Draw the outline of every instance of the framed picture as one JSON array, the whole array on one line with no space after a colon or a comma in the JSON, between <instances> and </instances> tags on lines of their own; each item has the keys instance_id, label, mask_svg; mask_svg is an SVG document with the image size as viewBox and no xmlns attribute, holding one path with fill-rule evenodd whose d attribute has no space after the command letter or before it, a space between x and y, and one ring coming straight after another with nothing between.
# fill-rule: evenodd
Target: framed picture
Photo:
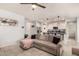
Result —
<instances>
[{"instance_id":1,"label":"framed picture","mask_svg":"<svg viewBox=\"0 0 79 59\"><path fill-rule=\"evenodd\" d=\"M3 26L3 25L6 26L6 25L9 26L16 26L18 23L16 20L8 18L0 17L0 25Z\"/></svg>"}]
</instances>

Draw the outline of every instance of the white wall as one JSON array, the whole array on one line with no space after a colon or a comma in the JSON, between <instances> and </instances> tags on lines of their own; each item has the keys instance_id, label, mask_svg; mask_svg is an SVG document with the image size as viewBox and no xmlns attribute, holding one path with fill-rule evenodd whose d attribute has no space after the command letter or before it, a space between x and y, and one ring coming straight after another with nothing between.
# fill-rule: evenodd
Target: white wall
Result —
<instances>
[{"instance_id":1,"label":"white wall","mask_svg":"<svg viewBox=\"0 0 79 59\"><path fill-rule=\"evenodd\" d=\"M54 24L54 22L48 25L48 29L54 29L52 28L56 26L57 28L57 25L59 29L65 29L66 27L65 21L63 22L57 23L56 21Z\"/></svg>"},{"instance_id":2,"label":"white wall","mask_svg":"<svg viewBox=\"0 0 79 59\"><path fill-rule=\"evenodd\" d=\"M77 42L79 42L79 16L77 19Z\"/></svg>"},{"instance_id":3,"label":"white wall","mask_svg":"<svg viewBox=\"0 0 79 59\"><path fill-rule=\"evenodd\" d=\"M32 23L30 22L26 22L26 34L31 35L31 27Z\"/></svg>"},{"instance_id":4,"label":"white wall","mask_svg":"<svg viewBox=\"0 0 79 59\"><path fill-rule=\"evenodd\" d=\"M24 38L24 32L25 32L23 28L22 30L22 26L24 26L24 17L15 13L9 12L4 10L0 10L0 17L2 17L14 19L18 21L18 25L14 26L0 26L0 47L1 47L5 46L10 45L16 42L16 41Z\"/></svg>"},{"instance_id":5,"label":"white wall","mask_svg":"<svg viewBox=\"0 0 79 59\"><path fill-rule=\"evenodd\" d=\"M27 19L26 24L26 34L28 34L30 36L34 34L37 34L37 26L39 26L39 24L36 24L36 21L28 21ZM31 26L34 25L34 27Z\"/></svg>"}]
</instances>

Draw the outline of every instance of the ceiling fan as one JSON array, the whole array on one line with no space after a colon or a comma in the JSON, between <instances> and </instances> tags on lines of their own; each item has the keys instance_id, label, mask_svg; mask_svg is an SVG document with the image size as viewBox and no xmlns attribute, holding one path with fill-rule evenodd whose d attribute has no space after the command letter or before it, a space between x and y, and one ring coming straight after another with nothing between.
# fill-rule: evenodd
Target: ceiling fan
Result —
<instances>
[{"instance_id":1,"label":"ceiling fan","mask_svg":"<svg viewBox=\"0 0 79 59\"><path fill-rule=\"evenodd\" d=\"M38 6L42 8L46 8L46 7L40 4L36 3L19 3L25 5L26 4L30 4Z\"/></svg>"}]
</instances>

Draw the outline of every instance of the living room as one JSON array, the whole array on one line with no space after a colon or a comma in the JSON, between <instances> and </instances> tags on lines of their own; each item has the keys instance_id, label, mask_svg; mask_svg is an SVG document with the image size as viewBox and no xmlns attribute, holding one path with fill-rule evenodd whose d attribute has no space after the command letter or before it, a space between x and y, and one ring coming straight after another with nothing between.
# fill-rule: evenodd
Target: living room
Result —
<instances>
[{"instance_id":1,"label":"living room","mask_svg":"<svg viewBox=\"0 0 79 59\"><path fill-rule=\"evenodd\" d=\"M1 22L0 27L0 53L1 51L0 55L3 56L21 56L19 55L25 56L29 56L27 55L34 56L55 56L53 55L60 56L68 56L79 55L78 50L79 50L78 48L79 36L78 38L79 32L78 34L79 28L78 26L79 22L79 10L78 12L79 8L78 9L79 5L78 3L0 3L0 24ZM28 39L30 40L25 40ZM21 44L21 48L20 46Z\"/></svg>"}]
</instances>

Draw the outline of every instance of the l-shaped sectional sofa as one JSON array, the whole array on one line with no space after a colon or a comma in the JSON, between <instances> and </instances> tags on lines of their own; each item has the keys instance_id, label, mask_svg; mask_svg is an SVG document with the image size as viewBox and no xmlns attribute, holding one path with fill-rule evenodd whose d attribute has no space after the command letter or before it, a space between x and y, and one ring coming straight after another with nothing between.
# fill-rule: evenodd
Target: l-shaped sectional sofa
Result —
<instances>
[{"instance_id":1,"label":"l-shaped sectional sofa","mask_svg":"<svg viewBox=\"0 0 79 59\"><path fill-rule=\"evenodd\" d=\"M34 39L30 39L30 41L27 39L22 39L24 40L25 44L22 42L20 42L20 47L27 50L29 48L34 47L40 49L44 51L52 54L53 55L57 56L61 56L63 51L62 49L62 45L60 43L56 44L55 44L51 42L46 40ZM26 41L27 42L25 42L25 41ZM30 44L29 45L29 43L30 43ZM24 48L24 46L25 46L25 47ZM28 47L28 48L27 49L27 47Z\"/></svg>"}]
</instances>

